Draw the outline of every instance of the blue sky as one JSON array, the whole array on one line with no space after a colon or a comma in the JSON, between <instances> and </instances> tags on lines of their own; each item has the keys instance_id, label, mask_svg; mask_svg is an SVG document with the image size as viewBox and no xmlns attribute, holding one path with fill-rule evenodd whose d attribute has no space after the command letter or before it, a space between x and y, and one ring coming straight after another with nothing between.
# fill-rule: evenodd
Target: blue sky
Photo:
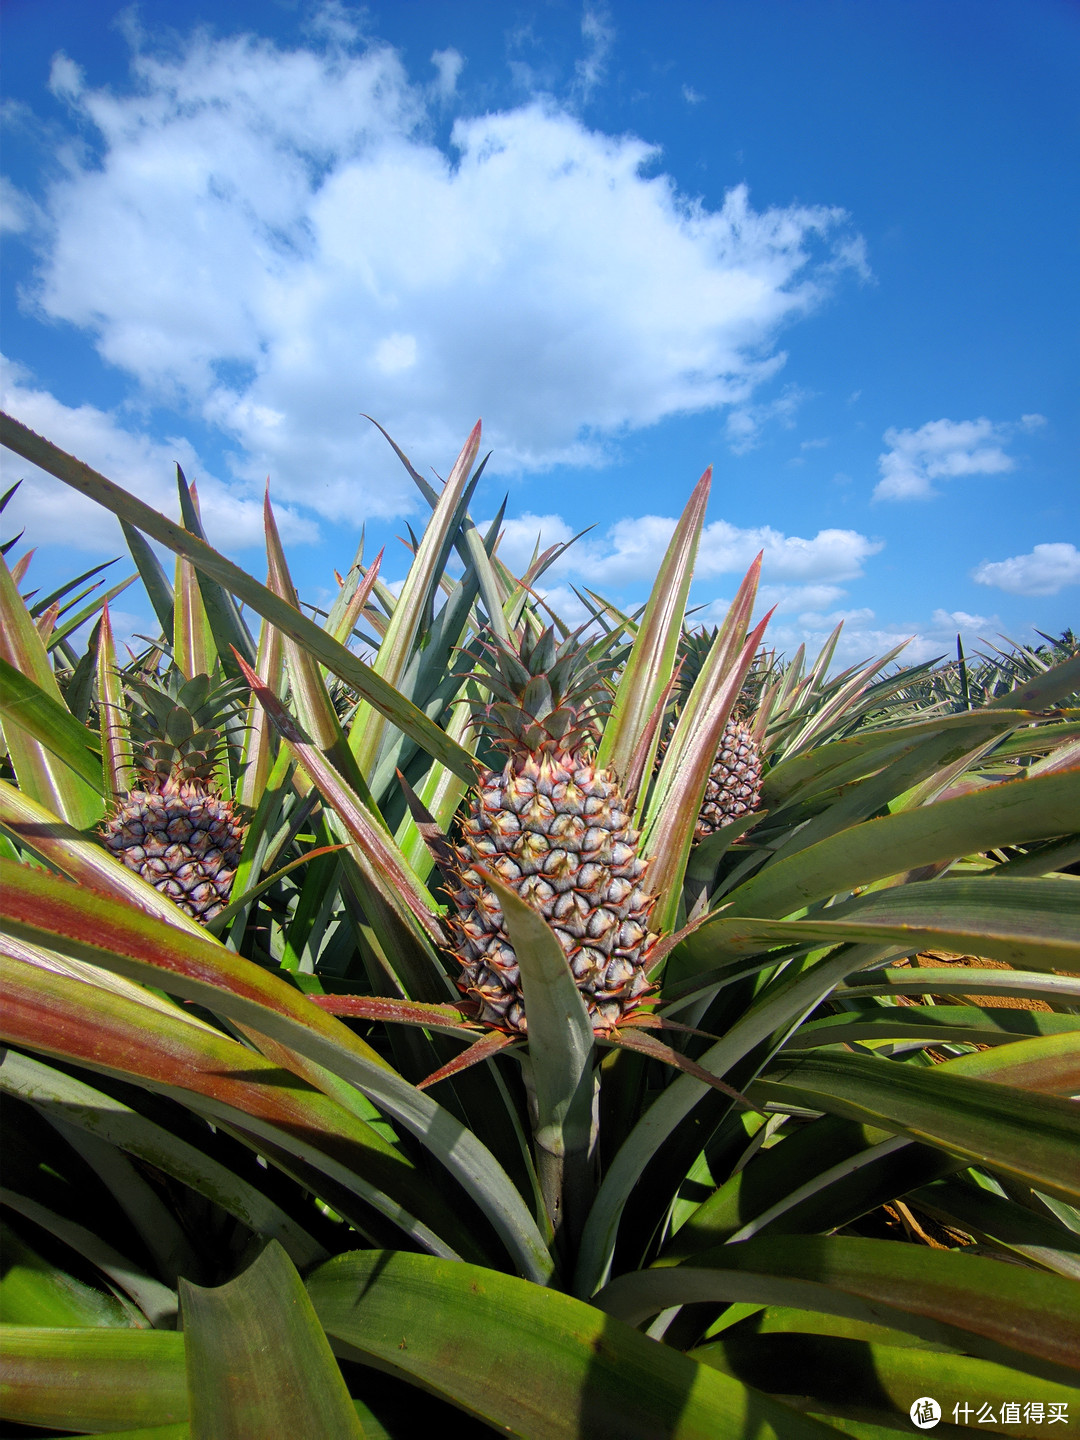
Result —
<instances>
[{"instance_id":1,"label":"blue sky","mask_svg":"<svg viewBox=\"0 0 1080 1440\"><path fill-rule=\"evenodd\" d=\"M1080 591L1077 358L1080 9L1068 0L669 0L669 4L402 0L358 6L302 0L145 0L134 8L81 0L8 0L5 7L3 407L161 508L172 509L172 460L197 478L210 539L260 574L259 498L267 474L302 595L323 598L366 527L369 550L387 541L387 577L404 573L403 525L423 523L422 501L363 413L375 415L421 469L445 475L477 415L494 454L472 510L481 521L510 493L505 556L522 563L533 546L594 526L551 578L552 602L575 619L572 585L585 583L627 604L643 599L688 491L710 461L716 474L693 600L715 619L758 548L775 644L817 643L844 617L844 659L865 658L912 634L909 659L944 653L955 641L1075 628ZM27 477L5 520L40 547L30 576L43 584L121 550L113 522L4 451L4 484Z\"/></svg>"}]
</instances>

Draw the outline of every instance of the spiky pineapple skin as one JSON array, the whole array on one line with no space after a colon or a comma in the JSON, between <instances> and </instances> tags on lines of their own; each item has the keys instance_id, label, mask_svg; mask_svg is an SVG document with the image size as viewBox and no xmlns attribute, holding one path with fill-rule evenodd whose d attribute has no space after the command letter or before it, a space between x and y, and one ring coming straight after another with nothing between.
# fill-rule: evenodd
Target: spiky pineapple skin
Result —
<instances>
[{"instance_id":1,"label":"spiky pineapple skin","mask_svg":"<svg viewBox=\"0 0 1080 1440\"><path fill-rule=\"evenodd\" d=\"M762 785L762 763L758 746L748 724L733 716L726 723L708 781L695 832L697 840L705 838L730 822L758 810Z\"/></svg>"},{"instance_id":2,"label":"spiky pineapple skin","mask_svg":"<svg viewBox=\"0 0 1080 1440\"><path fill-rule=\"evenodd\" d=\"M230 801L205 791L200 784L169 779L160 788L131 790L102 829L102 842L118 859L193 918L205 924L227 905L243 843L244 829Z\"/></svg>"},{"instance_id":3,"label":"spiky pineapple skin","mask_svg":"<svg viewBox=\"0 0 1080 1440\"><path fill-rule=\"evenodd\" d=\"M608 1032L639 1005L650 989L645 966L656 938L648 929L655 898L644 888L648 865L638 854L638 840L613 771L596 767L580 752L555 745L538 753L512 754L504 769L485 771L470 803L457 852L460 868L455 927L459 935L460 989L480 1006L480 1020L513 1033L527 1032L518 965L497 898L472 866L483 865L544 916L559 939L595 1030Z\"/></svg>"}]
</instances>

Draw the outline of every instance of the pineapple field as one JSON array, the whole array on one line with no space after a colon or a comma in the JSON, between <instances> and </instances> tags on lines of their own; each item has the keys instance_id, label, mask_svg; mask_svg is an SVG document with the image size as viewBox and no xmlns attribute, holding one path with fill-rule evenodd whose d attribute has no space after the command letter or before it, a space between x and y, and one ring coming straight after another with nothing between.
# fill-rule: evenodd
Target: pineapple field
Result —
<instances>
[{"instance_id":1,"label":"pineapple field","mask_svg":"<svg viewBox=\"0 0 1080 1440\"><path fill-rule=\"evenodd\" d=\"M784 1440L911 1433L914 1402L934 1397L945 1436L963 1434L965 1405L989 1433L1041 1436L1051 1414L1080 1425L1080 653L1075 635L905 667L897 650L839 670L836 632L818 656L776 654L756 609L759 556L715 630L697 625L688 601L711 472L693 486L644 608L631 613L585 590L586 624L571 628L541 598L554 546L516 575L499 559L501 513L482 531L468 512L482 465L478 422L444 482L432 486L390 440L430 512L397 594L360 546L327 611L299 599L267 496L265 585L210 546L182 471L177 523L6 415L0 442L118 517L132 573L106 580L103 565L42 596L20 538L6 543L0 572L2 1000L0 1074L5 1116L0 1434L246 1440L297 1435L407 1439L447 1426L538 1440ZM156 633L119 646L109 603L138 584Z\"/></svg>"}]
</instances>

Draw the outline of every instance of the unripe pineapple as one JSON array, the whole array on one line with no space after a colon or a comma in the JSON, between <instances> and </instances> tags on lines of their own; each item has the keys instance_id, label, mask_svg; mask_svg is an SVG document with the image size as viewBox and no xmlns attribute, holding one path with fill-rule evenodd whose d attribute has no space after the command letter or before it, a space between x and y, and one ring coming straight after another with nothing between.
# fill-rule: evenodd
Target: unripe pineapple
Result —
<instances>
[{"instance_id":1,"label":"unripe pineapple","mask_svg":"<svg viewBox=\"0 0 1080 1440\"><path fill-rule=\"evenodd\" d=\"M492 1026L519 1033L527 1030L517 961L497 898L472 866L485 866L545 917L560 941L596 1031L608 1031L638 1006L649 988L644 966L656 937L648 929L655 897L644 888L647 864L638 854L639 841L614 772L594 764L596 709L608 696L601 676L572 638L558 647L552 629L514 649L498 641L487 647L485 680L495 699L482 713L508 758L504 768L485 770L471 799L458 850L460 887L456 895L460 989L480 1004L480 1018Z\"/></svg>"},{"instance_id":2,"label":"unripe pineapple","mask_svg":"<svg viewBox=\"0 0 1080 1440\"><path fill-rule=\"evenodd\" d=\"M223 749L220 722L239 690L233 682L214 687L206 674L185 682L175 671L166 687L155 678L129 682L131 737L140 785L122 798L101 832L103 843L120 860L200 923L207 923L227 905L245 831L231 800L222 795L214 782Z\"/></svg>"}]
</instances>

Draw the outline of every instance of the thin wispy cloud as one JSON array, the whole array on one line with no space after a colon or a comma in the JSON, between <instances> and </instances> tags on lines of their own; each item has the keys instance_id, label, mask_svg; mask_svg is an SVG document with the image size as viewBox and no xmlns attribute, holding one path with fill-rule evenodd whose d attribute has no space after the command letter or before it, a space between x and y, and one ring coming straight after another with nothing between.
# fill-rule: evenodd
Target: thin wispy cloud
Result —
<instances>
[{"instance_id":1,"label":"thin wispy cloud","mask_svg":"<svg viewBox=\"0 0 1080 1440\"><path fill-rule=\"evenodd\" d=\"M956 422L946 419L929 422L918 429L889 429L883 438L889 449L879 456L878 463L881 478L874 490L874 498L880 500L930 499L940 493L934 481L974 475L995 475L1012 471L1016 463L1006 448L1018 432L1032 432L1046 423L1043 416L1032 414L1023 416L1019 423L995 423L986 418Z\"/></svg>"},{"instance_id":2,"label":"thin wispy cloud","mask_svg":"<svg viewBox=\"0 0 1080 1440\"><path fill-rule=\"evenodd\" d=\"M1080 552L1074 544L1067 542L1050 542L1035 545L1030 553L1011 557L1001 561L983 562L972 573L972 579L981 584L998 588L1012 594L1030 596L1053 596L1067 586L1080 584Z\"/></svg>"},{"instance_id":3,"label":"thin wispy cloud","mask_svg":"<svg viewBox=\"0 0 1080 1440\"><path fill-rule=\"evenodd\" d=\"M290 50L262 38L195 33L166 52L140 45L132 56L130 86L95 90L66 56L54 61L52 85L93 147L71 147L66 172L49 187L30 301L43 316L89 333L103 359L129 376L135 405L168 405L218 429L229 451L230 480L251 495L271 473L276 494L340 523L414 510L416 494L398 464L360 415L373 413L413 456L445 463L481 414L495 472L527 474L562 465L603 465L618 454L619 437L672 416L740 405L740 445L792 406L790 395L755 411L753 390L784 364L776 336L829 295L851 238L843 211L821 205L755 209L746 187L735 187L715 209L687 197L656 165L660 152L641 139L598 132L549 96L485 115L458 115L448 153L432 142L434 111L454 102L464 56L452 49L434 52L436 84L412 80L391 47L357 41L331 6L321 40ZM611 37L603 11L586 10L583 83L598 83Z\"/></svg>"}]
</instances>

